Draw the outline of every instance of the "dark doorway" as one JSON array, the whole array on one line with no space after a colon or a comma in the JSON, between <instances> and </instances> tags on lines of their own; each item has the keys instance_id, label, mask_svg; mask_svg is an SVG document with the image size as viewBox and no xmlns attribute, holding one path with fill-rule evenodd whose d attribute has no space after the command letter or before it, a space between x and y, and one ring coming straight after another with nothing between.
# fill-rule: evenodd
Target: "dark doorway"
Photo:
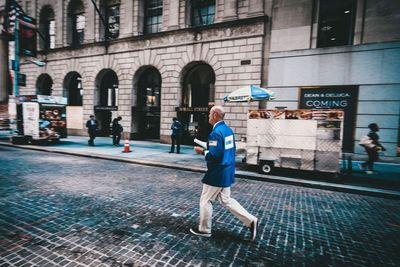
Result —
<instances>
[{"instance_id":1,"label":"dark doorway","mask_svg":"<svg viewBox=\"0 0 400 267\"><path fill-rule=\"evenodd\" d=\"M213 69L208 64L201 63L190 68L184 78L183 83L182 105L178 109L178 119L184 124L184 130L183 143L192 145L194 137L205 141L212 129L208 122L208 110L214 105L215 93L215 74Z\"/></svg>"},{"instance_id":2,"label":"dark doorway","mask_svg":"<svg viewBox=\"0 0 400 267\"><path fill-rule=\"evenodd\" d=\"M151 67L143 71L139 78L137 90L138 94L137 101L136 110L138 126L138 138L143 139L160 139L160 129L161 85L161 76L158 70L153 67Z\"/></svg>"},{"instance_id":3,"label":"dark doorway","mask_svg":"<svg viewBox=\"0 0 400 267\"><path fill-rule=\"evenodd\" d=\"M118 110L118 78L116 74L113 70L107 69L100 72L96 80L97 90L97 104L95 107L95 116L98 121L99 125L99 136L110 136L110 126L112 118L112 111Z\"/></svg>"},{"instance_id":4,"label":"dark doorway","mask_svg":"<svg viewBox=\"0 0 400 267\"><path fill-rule=\"evenodd\" d=\"M53 80L52 79L48 74L41 74L38 78L36 84L36 94L39 95L51 95L52 91Z\"/></svg>"},{"instance_id":5,"label":"dark doorway","mask_svg":"<svg viewBox=\"0 0 400 267\"><path fill-rule=\"evenodd\" d=\"M64 85L63 96L68 98L68 106L82 106L82 79L80 74L76 72L71 72L66 75L66 76L64 80Z\"/></svg>"}]
</instances>

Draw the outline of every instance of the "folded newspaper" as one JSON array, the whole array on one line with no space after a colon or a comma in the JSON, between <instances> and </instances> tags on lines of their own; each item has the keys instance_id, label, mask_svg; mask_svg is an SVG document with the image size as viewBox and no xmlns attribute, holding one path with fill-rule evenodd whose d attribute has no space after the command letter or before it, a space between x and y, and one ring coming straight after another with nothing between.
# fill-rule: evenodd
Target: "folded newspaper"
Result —
<instances>
[{"instance_id":1,"label":"folded newspaper","mask_svg":"<svg viewBox=\"0 0 400 267\"><path fill-rule=\"evenodd\" d=\"M207 142L202 141L196 138L195 137L194 142L205 149L207 149Z\"/></svg>"}]
</instances>

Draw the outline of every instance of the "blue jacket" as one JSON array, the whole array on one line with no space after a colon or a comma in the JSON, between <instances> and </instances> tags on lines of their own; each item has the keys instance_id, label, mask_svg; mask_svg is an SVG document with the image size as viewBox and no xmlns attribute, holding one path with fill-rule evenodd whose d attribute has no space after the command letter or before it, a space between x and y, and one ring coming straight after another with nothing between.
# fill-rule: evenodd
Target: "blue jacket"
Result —
<instances>
[{"instance_id":1,"label":"blue jacket","mask_svg":"<svg viewBox=\"0 0 400 267\"><path fill-rule=\"evenodd\" d=\"M223 121L218 123L210 134L208 140L207 147L209 151L206 155L207 166L208 170L202 180L203 183L213 186L218 187L230 187L234 183L235 169L235 138L232 129L228 127Z\"/></svg>"},{"instance_id":2,"label":"blue jacket","mask_svg":"<svg viewBox=\"0 0 400 267\"><path fill-rule=\"evenodd\" d=\"M173 122L171 126L172 131L171 135L174 136L180 136L181 134L181 132L182 124L177 120Z\"/></svg>"}]
</instances>

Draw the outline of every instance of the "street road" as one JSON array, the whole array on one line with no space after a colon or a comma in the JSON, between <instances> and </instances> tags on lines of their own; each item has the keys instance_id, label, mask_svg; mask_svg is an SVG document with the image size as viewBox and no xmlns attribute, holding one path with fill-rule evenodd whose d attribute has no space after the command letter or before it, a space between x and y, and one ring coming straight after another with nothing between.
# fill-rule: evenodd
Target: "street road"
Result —
<instances>
[{"instance_id":1,"label":"street road","mask_svg":"<svg viewBox=\"0 0 400 267\"><path fill-rule=\"evenodd\" d=\"M19 149L0 146L0 266L196 266L400 266L400 201L257 181L238 179L232 191L233 196L246 208L261 219L259 237L256 242L244 241L249 234L247 228L227 211L216 204L214 210L213 236L209 238L196 237L189 233L189 228L197 224L198 216L198 203L202 185L200 181L202 174L81 157Z\"/></svg>"}]
</instances>

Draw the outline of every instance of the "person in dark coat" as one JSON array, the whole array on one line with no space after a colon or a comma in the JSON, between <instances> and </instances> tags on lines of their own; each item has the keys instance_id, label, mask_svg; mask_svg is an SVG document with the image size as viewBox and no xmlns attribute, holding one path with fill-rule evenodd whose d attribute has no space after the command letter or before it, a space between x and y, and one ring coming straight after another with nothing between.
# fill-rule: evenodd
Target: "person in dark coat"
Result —
<instances>
[{"instance_id":1,"label":"person in dark coat","mask_svg":"<svg viewBox=\"0 0 400 267\"><path fill-rule=\"evenodd\" d=\"M98 123L94 116L92 115L90 115L90 119L86 122L86 126L88 130L89 137L90 137L88 141L88 145L93 146L94 146L94 140L96 136L96 133L98 129Z\"/></svg>"},{"instance_id":2,"label":"person in dark coat","mask_svg":"<svg viewBox=\"0 0 400 267\"><path fill-rule=\"evenodd\" d=\"M372 174L374 170L373 169L374 162L378 161L379 160L379 156L378 152L387 150L380 144L379 139L379 135L376 133L379 131L379 127L376 123L372 123L367 126L370 130L370 131L367 136L372 140L372 146L364 146L364 148L368 156L368 157L367 161L361 164L361 169L365 169L367 174Z\"/></svg>"},{"instance_id":3,"label":"person in dark coat","mask_svg":"<svg viewBox=\"0 0 400 267\"><path fill-rule=\"evenodd\" d=\"M120 144L121 135L123 131L123 127L118 122L122 120L122 117L118 116L120 117L115 118L112 123L112 127L113 143L114 146L119 146Z\"/></svg>"},{"instance_id":4,"label":"person in dark coat","mask_svg":"<svg viewBox=\"0 0 400 267\"><path fill-rule=\"evenodd\" d=\"M177 148L176 150L177 152L175 153L179 154L180 152L180 148L182 133L182 124L178 121L176 117L173 118L173 122L171 125L171 131L172 129L171 138L171 142L172 140L170 151L169 153L174 153L175 147L175 143Z\"/></svg>"},{"instance_id":5,"label":"person in dark coat","mask_svg":"<svg viewBox=\"0 0 400 267\"><path fill-rule=\"evenodd\" d=\"M203 154L207 163L207 171L202 180L203 188L200 200L200 218L198 227L191 228L190 232L195 235L206 237L211 237L212 219L213 208L212 207L212 201L218 199L221 205L226 208L231 212L245 225L250 228L251 236L250 240L254 241L257 235L258 219L239 204L236 200L231 197L231 187L235 181L235 138L232 129L223 121L225 113L221 106L215 106L210 110L209 117L209 123L213 125L213 129L208 138L207 149L197 146L194 149L197 154Z\"/></svg>"}]
</instances>

